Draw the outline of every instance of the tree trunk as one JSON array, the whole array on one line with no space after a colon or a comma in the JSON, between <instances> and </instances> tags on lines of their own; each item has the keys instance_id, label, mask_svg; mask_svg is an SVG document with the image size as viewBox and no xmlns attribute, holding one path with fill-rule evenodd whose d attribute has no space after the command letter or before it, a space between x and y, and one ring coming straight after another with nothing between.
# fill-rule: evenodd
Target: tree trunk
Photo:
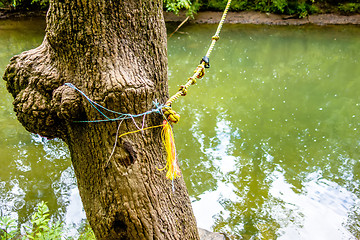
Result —
<instances>
[{"instance_id":1,"label":"tree trunk","mask_svg":"<svg viewBox=\"0 0 360 240\"><path fill-rule=\"evenodd\" d=\"M64 140L69 147L81 197L88 219L97 239L198 239L198 233L189 198L183 178L174 179L172 191L172 181L165 178L166 172L156 169L165 166L165 156L160 136L160 127L127 135L118 140L113 156L107 164L114 145L119 121L95 123L78 121L101 119L100 115L79 92L63 84L70 82L99 104L118 112L134 114L142 113L152 108L152 102L156 100L163 104L167 99L167 67L166 32L162 14L162 0L113 1L105 0L52 0L50 4L47 20L46 36L41 46L12 58L4 76L9 91L14 97L14 108L20 121L28 131L50 138L58 137ZM134 120L139 127L143 124L143 119L125 120L120 126L119 133L136 130ZM145 127L161 124L163 117L159 114L154 113L146 116L144 123Z\"/></svg>"}]
</instances>

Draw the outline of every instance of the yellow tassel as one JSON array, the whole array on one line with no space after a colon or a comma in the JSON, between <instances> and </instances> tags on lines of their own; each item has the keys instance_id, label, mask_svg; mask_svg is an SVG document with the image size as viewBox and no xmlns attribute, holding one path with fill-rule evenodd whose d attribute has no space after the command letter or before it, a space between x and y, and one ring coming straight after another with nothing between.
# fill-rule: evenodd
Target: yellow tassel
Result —
<instances>
[{"instance_id":1,"label":"yellow tassel","mask_svg":"<svg viewBox=\"0 0 360 240\"><path fill-rule=\"evenodd\" d=\"M163 127L161 135L163 143L164 144L167 155L167 162L165 167L161 169L158 169L161 171L166 169L168 170L166 175L166 179L167 178L171 180L175 179L176 177L180 177L180 169L178 165L177 164L177 160L176 151L173 133L172 128L169 122L165 120L163 122Z\"/></svg>"}]
</instances>

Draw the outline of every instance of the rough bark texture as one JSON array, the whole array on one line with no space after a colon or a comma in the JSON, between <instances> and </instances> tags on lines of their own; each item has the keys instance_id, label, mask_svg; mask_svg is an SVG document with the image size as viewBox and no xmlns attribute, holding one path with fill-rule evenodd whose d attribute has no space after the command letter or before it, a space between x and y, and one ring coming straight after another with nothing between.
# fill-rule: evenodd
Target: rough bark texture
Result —
<instances>
[{"instance_id":1,"label":"rough bark texture","mask_svg":"<svg viewBox=\"0 0 360 240\"><path fill-rule=\"evenodd\" d=\"M152 101L166 102L167 94L167 70L166 33L162 13L162 0L113 1L105 0L53 0L50 4L47 20L46 36L41 46L12 58L4 76L9 91L14 97L14 108L20 121L27 130L50 138L59 137L68 144L77 178L79 190L88 219L98 239L198 239L198 234L186 187L182 178L174 181L175 192L172 191L172 182L164 178L166 173L156 170L164 165L165 158L158 128L124 136L119 140L110 163L106 165L114 145L116 132L119 122L91 123L78 123L74 120L92 120L102 118L79 93L63 84L67 82L73 83L92 99L108 108L119 112L135 114L144 112L152 108ZM161 124L161 115L151 114L146 117L145 127ZM120 133L131 131L136 129L132 120L125 120L120 128ZM143 119L136 119L137 124L141 126Z\"/></svg>"}]
</instances>

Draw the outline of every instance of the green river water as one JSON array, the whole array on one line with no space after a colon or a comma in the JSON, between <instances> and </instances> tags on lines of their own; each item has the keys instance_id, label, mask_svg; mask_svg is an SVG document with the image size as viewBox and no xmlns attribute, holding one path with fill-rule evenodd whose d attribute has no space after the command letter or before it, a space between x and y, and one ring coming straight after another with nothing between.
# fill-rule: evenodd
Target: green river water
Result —
<instances>
[{"instance_id":1,"label":"green river water","mask_svg":"<svg viewBox=\"0 0 360 240\"><path fill-rule=\"evenodd\" d=\"M319 240L360 239L360 95L360 28L355 26L259 26L226 24L210 59L211 68L207 70L205 77L189 89L188 95L174 103L173 107L181 116L181 120L174 128L178 153L183 176L187 184L198 226L210 230L229 233L235 239L290 239ZM53 217L63 220L68 226L77 225L85 218L67 148L60 140L48 140L27 132L17 121L12 109L12 97L6 90L5 81L0 81L0 215L9 215L23 223L29 220L28 216L33 213L35 205L42 200L47 201ZM170 95L174 93L180 84L184 84L206 51L217 25L190 25L182 28L168 42ZM45 23L40 19L17 21L0 21L0 70L1 76L11 56L39 45L43 39ZM176 26L169 26L170 32Z\"/></svg>"}]
</instances>

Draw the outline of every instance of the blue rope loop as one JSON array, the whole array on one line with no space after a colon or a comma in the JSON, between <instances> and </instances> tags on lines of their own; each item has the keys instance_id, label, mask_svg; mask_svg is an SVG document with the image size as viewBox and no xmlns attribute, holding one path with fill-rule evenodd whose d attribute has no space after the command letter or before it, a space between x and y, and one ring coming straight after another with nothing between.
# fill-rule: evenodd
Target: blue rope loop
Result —
<instances>
[{"instance_id":1,"label":"blue rope loop","mask_svg":"<svg viewBox=\"0 0 360 240\"><path fill-rule=\"evenodd\" d=\"M157 100L153 101L154 108L150 110L143 113L138 114L134 114L122 113L111 110L97 103L91 99L82 91L71 83L67 83L63 84L77 91L90 103L92 107L98 111L105 119L93 120L85 121L87 120L79 121L75 121L73 122L84 123L96 123L101 122L118 121L140 117L154 113L158 113L162 115L162 109L167 106L162 104L161 104L156 101ZM116 118L111 118L107 116L104 112L107 112L112 113L118 115Z\"/></svg>"}]
</instances>

